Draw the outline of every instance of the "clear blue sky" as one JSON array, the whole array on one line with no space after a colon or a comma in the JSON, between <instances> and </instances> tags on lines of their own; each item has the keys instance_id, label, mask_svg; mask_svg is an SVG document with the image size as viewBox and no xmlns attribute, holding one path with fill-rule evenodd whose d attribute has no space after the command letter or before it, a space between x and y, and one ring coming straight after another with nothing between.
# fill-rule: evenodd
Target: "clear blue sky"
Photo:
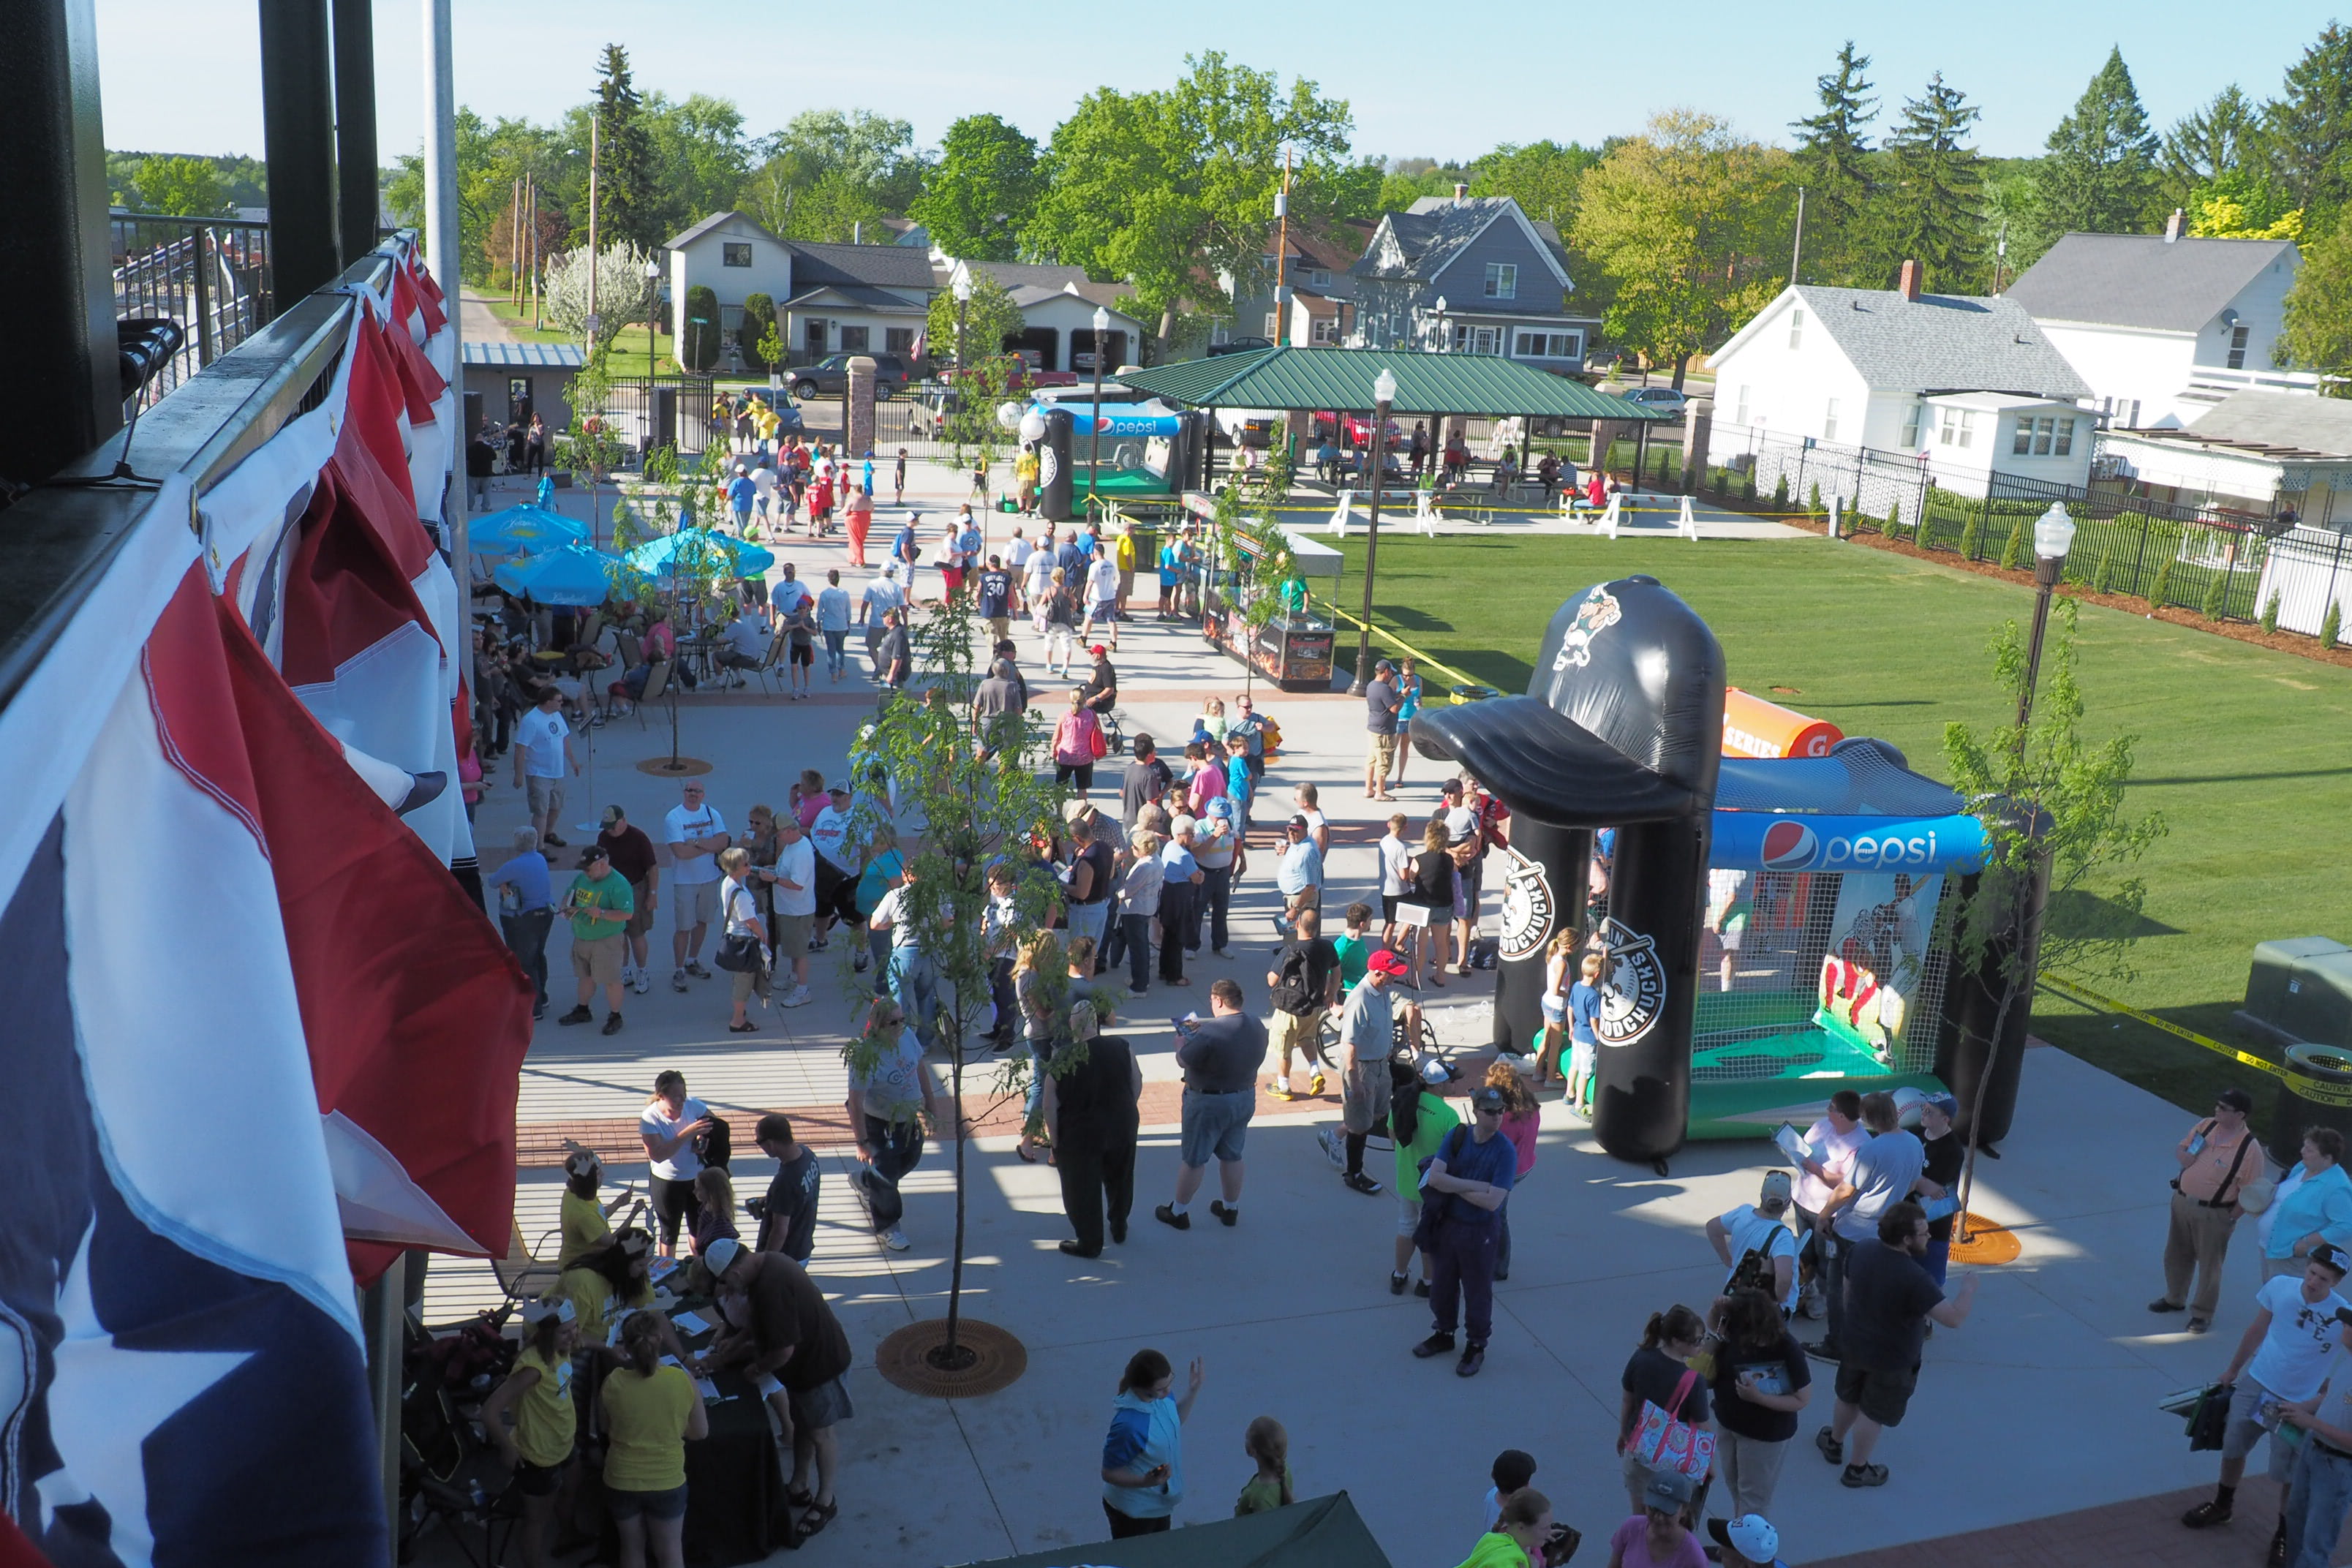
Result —
<instances>
[{"instance_id":1,"label":"clear blue sky","mask_svg":"<svg viewBox=\"0 0 2352 1568\"><path fill-rule=\"evenodd\" d=\"M1768 7L1745 0L1571 8L1560 3L1469 13L1386 0L1302 8L1216 3L976 5L965 0L811 7L696 0L455 0L459 100L484 113L549 118L588 94L601 46L614 40L630 48L639 86L680 97L698 89L734 98L757 133L809 107L866 107L909 120L926 147L960 114L993 110L1043 140L1083 92L1100 84L1135 90L1172 81L1186 53L1216 47L1255 68L1307 76L1352 105L1359 153L1468 159L1504 141L1585 140L1633 132L1655 110L1686 105L1718 113L1759 140L1786 140L1786 123L1811 109L1812 81L1849 36L1872 58L1884 120L1937 68L1984 109L1977 145L1996 155L2032 154L2115 44L2119 43L2158 130L2234 80L2258 99L2336 11L2332 0L2260 0L2222 7L2180 0L2095 0L1957 9L1831 0ZM261 155L256 6L247 0L104 0L98 5L107 139L110 147ZM376 0L380 129L385 155L417 146L422 129L421 0Z\"/></svg>"}]
</instances>

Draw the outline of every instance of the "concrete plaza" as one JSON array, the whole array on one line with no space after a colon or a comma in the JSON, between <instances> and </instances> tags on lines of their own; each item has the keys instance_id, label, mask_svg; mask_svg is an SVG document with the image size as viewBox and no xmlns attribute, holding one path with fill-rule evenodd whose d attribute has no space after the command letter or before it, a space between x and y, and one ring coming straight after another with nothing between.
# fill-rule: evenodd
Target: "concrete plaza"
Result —
<instances>
[{"instance_id":1,"label":"concrete plaza","mask_svg":"<svg viewBox=\"0 0 2352 1568\"><path fill-rule=\"evenodd\" d=\"M1258 683L1259 701L1283 726L1249 872L1237 888L1233 961L1199 954L1189 991L1158 988L1124 1025L1148 1078L1136 1213L1129 1241L1093 1262L1067 1258L1054 1172L1020 1162L984 1064L967 1072L972 1116L964 1307L1026 1344L1027 1373L1003 1394L953 1404L902 1394L872 1371L872 1348L896 1328L943 1311L952 1211L949 1149L935 1141L907 1184L908 1252L881 1250L845 1184L841 1048L865 978L848 973L845 942L813 958L814 1005L761 1014L761 1034L730 1037L724 981L668 989L666 916L654 991L628 999L627 1028L613 1038L552 1022L570 999L564 935L551 944L552 1008L522 1075L518 1218L534 1241L554 1226L560 1136L582 1136L606 1154L612 1183L646 1178L633 1128L656 1070L674 1066L722 1114L792 1113L824 1154L827 1172L814 1271L857 1347L837 1520L804 1552L837 1563L956 1563L1100 1539L1099 1446L1120 1366L1141 1345L1206 1362L1207 1384L1188 1426L1183 1523L1224 1517L1249 1471L1241 1433L1261 1413L1285 1422L1301 1495L1347 1489L1397 1568L1449 1568L1469 1552L1493 1454L1517 1446L1539 1458L1538 1485L1588 1538L1580 1562L1606 1563L1606 1537L1626 1513L1612 1445L1620 1371L1652 1310L1707 1299L1722 1277L1700 1231L1706 1218L1753 1198L1767 1144L1693 1144L1661 1175L1603 1155L1582 1125L1548 1100L1537 1166L1511 1204L1516 1254L1484 1374L1469 1382L1406 1352L1429 1330L1425 1304L1386 1289L1395 1206L1343 1189L1314 1138L1339 1117L1336 1100L1259 1103L1241 1225L1172 1232L1150 1218L1176 1174L1171 1014L1205 1005L1208 981L1234 977L1263 1014L1274 902L1265 831L1298 781L1317 782L1335 827L1327 913L1376 889L1373 842L1389 810L1423 819L1435 799L1436 767L1414 757L1399 807L1362 798L1360 706L1342 696L1287 697ZM2215 1331L2193 1338L2144 1308L2159 1288L2169 1149L2189 1121L2179 1110L2053 1048L2030 1052L2016 1126L1998 1159L1982 1163L1972 1208L2018 1235L2021 1257L1988 1269L1967 1327L1936 1334L1910 1417L1881 1445L1890 1485L1850 1492L1809 1442L1828 1415L1830 1368L1817 1363L1814 1394L1771 1509L1790 1563L1888 1561L1901 1544L1940 1541L1933 1563L2257 1561L2269 1529L2268 1499L2251 1484L2234 1528L2192 1538L2147 1500L2211 1480L2213 1457L2193 1456L2158 1399L2216 1374L2252 1312L2252 1247L2241 1238ZM817 700L796 705L753 691L684 699L680 749L712 763L709 796L734 829L754 800L778 806L801 767L836 773L873 698L864 676L828 689L819 669ZM1240 667L1146 614L1118 654L1125 730L1181 738L1204 696L1242 690ZM608 799L656 834L677 789L635 766L668 751L664 714L593 731L593 775L574 781L564 820L590 825ZM427 1321L447 1324L499 1299L487 1266L436 1258L426 1291ZM498 771L476 831L491 863L523 813L509 771ZM1447 989L1446 1037L1467 1045L1486 1038L1479 977ZM738 1123L738 1196L762 1191L770 1170ZM785 542L806 580L841 561L841 546ZM1049 715L1060 698L1023 627L1024 666ZM955 480L926 473L923 502L953 510ZM2086 1549L2092 1517L2125 1519Z\"/></svg>"}]
</instances>

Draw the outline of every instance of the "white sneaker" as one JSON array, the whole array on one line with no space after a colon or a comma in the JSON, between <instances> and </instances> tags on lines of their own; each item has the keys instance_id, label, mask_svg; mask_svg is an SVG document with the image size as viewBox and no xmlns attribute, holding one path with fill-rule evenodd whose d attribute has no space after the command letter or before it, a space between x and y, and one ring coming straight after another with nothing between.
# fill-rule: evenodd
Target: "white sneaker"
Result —
<instances>
[{"instance_id":1,"label":"white sneaker","mask_svg":"<svg viewBox=\"0 0 2352 1568\"><path fill-rule=\"evenodd\" d=\"M1344 1171L1346 1167L1346 1161L1343 1142L1328 1128L1318 1131L1318 1141L1334 1168Z\"/></svg>"},{"instance_id":2,"label":"white sneaker","mask_svg":"<svg viewBox=\"0 0 2352 1568\"><path fill-rule=\"evenodd\" d=\"M893 1251L904 1251L909 1248L910 1243L900 1228L894 1226L878 1234L878 1238L885 1247Z\"/></svg>"},{"instance_id":3,"label":"white sneaker","mask_svg":"<svg viewBox=\"0 0 2352 1568\"><path fill-rule=\"evenodd\" d=\"M811 993L806 985L796 985L792 991L781 999L780 1005L786 1008L794 1008L807 1005L812 999Z\"/></svg>"},{"instance_id":4,"label":"white sneaker","mask_svg":"<svg viewBox=\"0 0 2352 1568\"><path fill-rule=\"evenodd\" d=\"M636 994L647 994L650 989L649 973L646 970L640 969L636 972L634 983L634 989Z\"/></svg>"}]
</instances>

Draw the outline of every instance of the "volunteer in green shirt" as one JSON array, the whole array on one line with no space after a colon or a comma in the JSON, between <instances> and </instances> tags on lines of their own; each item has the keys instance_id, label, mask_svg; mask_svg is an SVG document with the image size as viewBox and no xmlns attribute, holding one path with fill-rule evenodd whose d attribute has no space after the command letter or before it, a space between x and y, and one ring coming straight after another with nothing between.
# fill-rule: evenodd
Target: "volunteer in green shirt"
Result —
<instances>
[{"instance_id":1,"label":"volunteer in green shirt","mask_svg":"<svg viewBox=\"0 0 2352 1568\"><path fill-rule=\"evenodd\" d=\"M576 1314L570 1302L531 1302L522 1308L528 1336L509 1374L483 1403L479 1412L483 1428L511 1472L521 1500L520 1549L524 1568L547 1568L547 1530L570 1468L578 1427L572 1394ZM502 1418L509 1410L515 1418L510 1432Z\"/></svg>"},{"instance_id":2,"label":"volunteer in green shirt","mask_svg":"<svg viewBox=\"0 0 2352 1568\"><path fill-rule=\"evenodd\" d=\"M1368 929L1373 912L1368 905L1359 902L1349 905L1344 914L1345 932L1333 942L1339 960L1342 1000L1348 997L1365 976L1373 947Z\"/></svg>"},{"instance_id":3,"label":"volunteer in green shirt","mask_svg":"<svg viewBox=\"0 0 2352 1568\"><path fill-rule=\"evenodd\" d=\"M608 849L601 842L588 846L562 904L570 917L572 935L572 963L578 987L576 1006L558 1020L565 1026L588 1023L593 1017L590 1004L597 985L604 986L609 1011L602 1033L616 1035L622 1026L623 959L625 929L635 908L635 895L627 879L611 868Z\"/></svg>"},{"instance_id":4,"label":"volunteer in green shirt","mask_svg":"<svg viewBox=\"0 0 2352 1568\"><path fill-rule=\"evenodd\" d=\"M656 1568L683 1568L682 1531L688 1499L684 1443L709 1435L708 1413L694 1382L682 1368L662 1363L666 1321L657 1313L640 1313L625 1327L622 1351L625 1363L607 1378L600 1391L609 1444L604 1474L608 1503L618 1533L622 1568L644 1564L648 1546Z\"/></svg>"},{"instance_id":5,"label":"volunteer in green shirt","mask_svg":"<svg viewBox=\"0 0 2352 1568\"><path fill-rule=\"evenodd\" d=\"M1528 1568L1545 1560L1544 1547L1556 1529L1550 1504L1543 1495L1530 1488L1517 1492L1504 1504L1493 1531L1482 1536L1459 1568Z\"/></svg>"},{"instance_id":6,"label":"volunteer in green shirt","mask_svg":"<svg viewBox=\"0 0 2352 1568\"><path fill-rule=\"evenodd\" d=\"M1391 1125L1396 1136L1395 1191L1399 1205L1399 1226L1390 1287L1392 1294L1402 1295L1409 1279L1413 1248L1412 1238L1421 1219L1421 1162L1434 1156L1447 1134L1462 1123L1460 1117L1437 1090L1451 1080L1451 1068L1434 1056L1423 1058L1416 1069L1420 1088L1411 1118L1391 1106ZM1430 1260L1423 1258L1421 1282L1413 1288L1417 1296L1429 1295ZM1402 1124L1409 1120L1410 1131Z\"/></svg>"}]
</instances>

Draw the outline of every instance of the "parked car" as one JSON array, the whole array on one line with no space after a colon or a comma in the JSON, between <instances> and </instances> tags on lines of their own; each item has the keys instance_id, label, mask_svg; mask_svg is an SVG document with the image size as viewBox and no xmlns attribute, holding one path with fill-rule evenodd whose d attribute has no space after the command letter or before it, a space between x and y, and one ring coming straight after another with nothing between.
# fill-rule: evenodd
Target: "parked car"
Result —
<instances>
[{"instance_id":1,"label":"parked car","mask_svg":"<svg viewBox=\"0 0 2352 1568\"><path fill-rule=\"evenodd\" d=\"M1368 446L1371 439L1373 427L1370 419L1360 414L1351 412L1343 416L1344 423L1329 410L1320 410L1310 415L1314 434L1318 437L1331 434L1337 429L1344 427L1347 444L1355 447ZM1408 439L1398 421L1391 419L1387 426L1387 440L1392 447Z\"/></svg>"},{"instance_id":2,"label":"parked car","mask_svg":"<svg viewBox=\"0 0 2352 1568\"><path fill-rule=\"evenodd\" d=\"M1221 343L1211 343L1207 349L1207 354L1212 357L1231 353L1269 349L1276 346L1270 339L1261 336L1243 336L1232 338Z\"/></svg>"},{"instance_id":3,"label":"parked car","mask_svg":"<svg viewBox=\"0 0 2352 1568\"><path fill-rule=\"evenodd\" d=\"M859 355L850 353L841 353L792 372L792 391L802 399L825 395L839 395L846 391L849 362ZM866 353L876 363L876 393L880 398L894 395L913 379L904 357L891 353Z\"/></svg>"},{"instance_id":4,"label":"parked car","mask_svg":"<svg viewBox=\"0 0 2352 1568\"><path fill-rule=\"evenodd\" d=\"M1626 400L1643 405L1655 411L1677 417L1681 416L1686 409L1689 400L1685 395L1670 387L1636 387L1622 395Z\"/></svg>"},{"instance_id":5,"label":"parked car","mask_svg":"<svg viewBox=\"0 0 2352 1568\"><path fill-rule=\"evenodd\" d=\"M746 395L753 401L771 405L779 420L779 434L805 434L806 426L800 409L786 397L767 388L756 387L748 390Z\"/></svg>"},{"instance_id":6,"label":"parked car","mask_svg":"<svg viewBox=\"0 0 2352 1568\"><path fill-rule=\"evenodd\" d=\"M1221 409L1215 412L1219 432L1228 446L1266 448L1270 447L1273 430L1280 416L1271 412Z\"/></svg>"},{"instance_id":7,"label":"parked car","mask_svg":"<svg viewBox=\"0 0 2352 1568\"><path fill-rule=\"evenodd\" d=\"M929 439L942 439L947 420L961 407L961 394L952 386L925 392L917 397L908 416L909 435Z\"/></svg>"}]
</instances>

